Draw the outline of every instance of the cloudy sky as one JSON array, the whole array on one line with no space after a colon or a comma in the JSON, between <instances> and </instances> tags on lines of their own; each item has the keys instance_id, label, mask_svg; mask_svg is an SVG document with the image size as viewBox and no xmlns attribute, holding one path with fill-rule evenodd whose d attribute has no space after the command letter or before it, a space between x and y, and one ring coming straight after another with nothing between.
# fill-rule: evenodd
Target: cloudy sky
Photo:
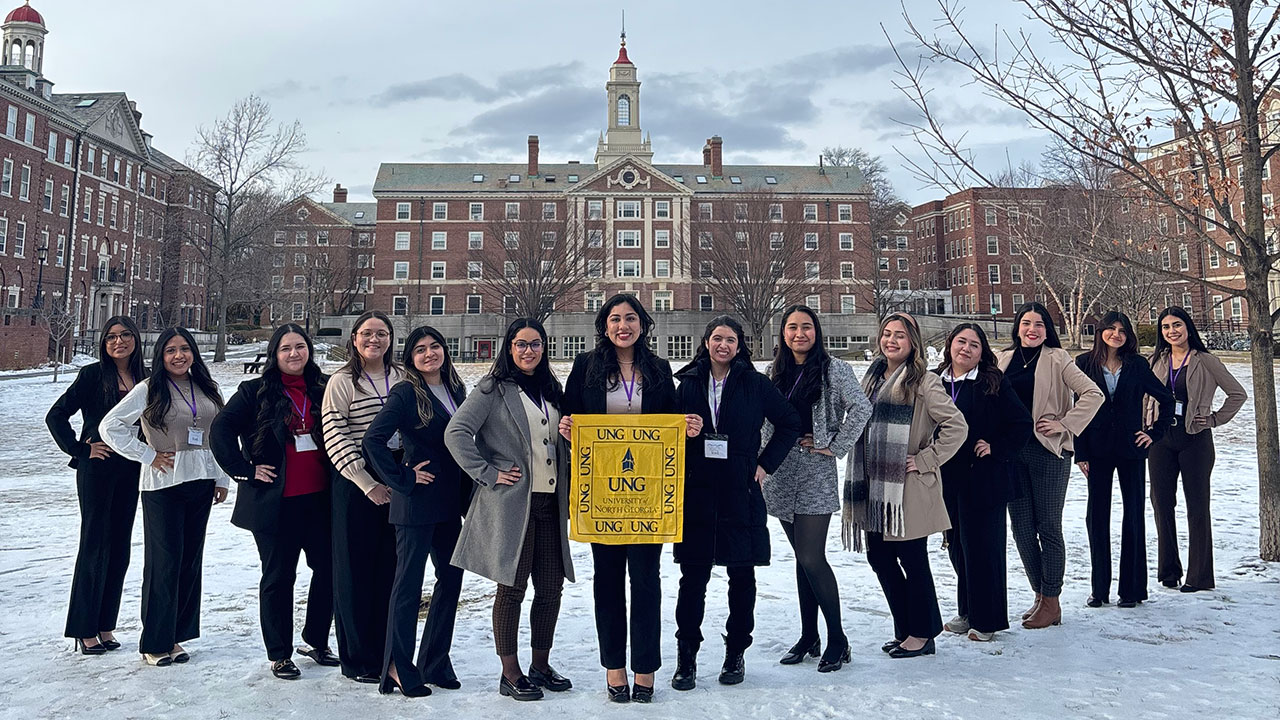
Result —
<instances>
[{"instance_id":1,"label":"cloudy sky","mask_svg":"<svg viewBox=\"0 0 1280 720\"><path fill-rule=\"evenodd\" d=\"M527 135L539 134L544 162L592 161L596 137L606 124L604 84L617 50L621 10L627 9L628 52L642 80L641 125L652 135L656 162L700 162L704 138L722 135L727 163L814 164L825 145L860 146L885 158L900 194L915 203L942 195L913 177L897 153L920 154L898 121L912 119L912 106L893 85L898 67L884 32L911 52L898 4L873 2L649 1L438 2L419 0L224 0L196 3L167 0L34 0L49 27L44 70L59 92L125 91L137 104L158 148L184 158L198 126L221 116L238 99L255 92L269 101L278 120L301 120L310 139L309 165L352 190L352 199L368 199L379 162L523 161ZM956 72L933 71L938 107L949 125L989 164L1037 158L1043 142L1019 116L980 97ZM990 38L997 21L1015 27L1021 16L1008 0L968 0L967 26ZM936 0L907 0L907 10L920 25L932 26Z\"/></svg>"}]
</instances>

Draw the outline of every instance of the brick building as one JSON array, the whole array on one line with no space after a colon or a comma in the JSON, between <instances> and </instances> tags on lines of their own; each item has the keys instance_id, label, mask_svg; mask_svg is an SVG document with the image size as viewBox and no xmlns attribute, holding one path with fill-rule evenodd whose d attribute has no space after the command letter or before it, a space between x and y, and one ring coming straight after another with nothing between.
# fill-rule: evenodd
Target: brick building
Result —
<instances>
[{"instance_id":1,"label":"brick building","mask_svg":"<svg viewBox=\"0 0 1280 720\"><path fill-rule=\"evenodd\" d=\"M151 147L151 136L140 127L141 114L123 92L53 94L53 82L42 73L47 28L41 15L27 4L10 12L3 23L3 57L0 71L0 169L0 282L4 311L0 334L0 367L25 367L45 360L48 335L38 322L41 309L64 305L76 313L75 333L95 329L110 314L132 313L144 327L178 323L200 325L205 303L202 266L174 235L207 238L213 185Z\"/></svg>"}]
</instances>

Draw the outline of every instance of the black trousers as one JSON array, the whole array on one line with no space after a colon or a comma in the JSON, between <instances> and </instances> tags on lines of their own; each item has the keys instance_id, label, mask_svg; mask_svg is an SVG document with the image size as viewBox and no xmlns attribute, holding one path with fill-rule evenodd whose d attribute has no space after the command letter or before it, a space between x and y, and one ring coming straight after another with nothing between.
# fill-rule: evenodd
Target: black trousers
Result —
<instances>
[{"instance_id":1,"label":"black trousers","mask_svg":"<svg viewBox=\"0 0 1280 720\"><path fill-rule=\"evenodd\" d=\"M1119 459L1112 457L1093 457L1089 463L1086 523L1091 559L1091 585L1093 598L1108 601L1112 575L1110 533L1113 477L1118 476L1122 506L1121 550L1118 578L1118 595L1120 600L1142 601L1148 598L1148 586L1145 540L1145 459Z\"/></svg>"},{"instance_id":2,"label":"black trousers","mask_svg":"<svg viewBox=\"0 0 1280 720\"><path fill-rule=\"evenodd\" d=\"M378 676L384 663L388 611L396 561L394 529L388 522L389 504L378 506L368 499L356 484L336 474L332 483L335 628L343 676Z\"/></svg>"},{"instance_id":3,"label":"black trousers","mask_svg":"<svg viewBox=\"0 0 1280 720\"><path fill-rule=\"evenodd\" d=\"M333 568L330 527L331 516L329 491L282 498L278 523L274 532L255 532L254 536L262 566L262 576L259 588L260 622L268 659L274 661L291 657L293 652L294 588L300 554L305 553L306 562L312 573L308 594L302 639L314 648L328 648L333 614Z\"/></svg>"},{"instance_id":4,"label":"black trousers","mask_svg":"<svg viewBox=\"0 0 1280 720\"><path fill-rule=\"evenodd\" d=\"M185 482L168 488L141 493L144 525L144 562L141 609L142 629L139 645L140 653L159 654L169 653L175 644L199 637L199 610L201 598L203 549L215 485L212 478Z\"/></svg>"},{"instance_id":5,"label":"black trousers","mask_svg":"<svg viewBox=\"0 0 1280 720\"><path fill-rule=\"evenodd\" d=\"M904 640L909 636L926 639L935 637L941 633L943 626L928 558L927 537L903 541L886 541L881 533L870 533L866 534L866 553L869 564L877 575L893 618L895 639Z\"/></svg>"},{"instance_id":6,"label":"black trousers","mask_svg":"<svg viewBox=\"0 0 1280 720\"><path fill-rule=\"evenodd\" d=\"M423 525L395 525L397 563L391 597L382 683L387 683L390 664L395 663L401 687L408 688L458 679L451 664L450 653L463 575L463 570L450 564L461 528L461 520ZM413 655L427 559L434 565L435 577L426 621L421 637L416 664Z\"/></svg>"},{"instance_id":7,"label":"black trousers","mask_svg":"<svg viewBox=\"0 0 1280 720\"><path fill-rule=\"evenodd\" d=\"M498 584L494 600L492 619L496 653L501 657L516 654L520 613L530 577L535 587L530 613L530 637L532 650L551 650L560 607L565 576L560 541L560 520L558 500L555 493L534 492L531 499L528 522L513 586Z\"/></svg>"},{"instance_id":8,"label":"black trousers","mask_svg":"<svg viewBox=\"0 0 1280 720\"><path fill-rule=\"evenodd\" d=\"M944 500L953 527L947 532L949 557L957 576L957 614L968 619L971 627L981 632L995 632L1008 629L1006 554L1007 544L1006 503L1002 501L993 502L985 498L975 498L973 493L948 489L944 478Z\"/></svg>"},{"instance_id":9,"label":"black trousers","mask_svg":"<svg viewBox=\"0 0 1280 720\"><path fill-rule=\"evenodd\" d=\"M88 638L116 628L124 579L130 560L132 531L138 507L139 464L115 456L102 460L82 460L77 471L76 484L81 516L80 536L64 633L65 637Z\"/></svg>"},{"instance_id":10,"label":"black trousers","mask_svg":"<svg viewBox=\"0 0 1280 720\"><path fill-rule=\"evenodd\" d=\"M663 544L608 545L592 543L594 570L593 584L596 626L600 645L600 663L607 669L625 668L628 631L627 578L629 574L631 602L629 623L632 647L631 666L634 673L652 673L661 667L661 595L660 564Z\"/></svg>"},{"instance_id":11,"label":"black trousers","mask_svg":"<svg viewBox=\"0 0 1280 720\"><path fill-rule=\"evenodd\" d=\"M1158 579L1178 581L1184 573L1179 554L1175 518L1178 478L1180 474L1186 503L1188 546L1186 583L1199 588L1215 588L1213 553L1212 526L1210 510L1210 480L1215 460L1215 451L1211 430L1207 429L1191 435L1186 434L1179 417L1178 424L1172 427L1161 440L1150 448L1151 497L1158 542Z\"/></svg>"},{"instance_id":12,"label":"black trousers","mask_svg":"<svg viewBox=\"0 0 1280 720\"><path fill-rule=\"evenodd\" d=\"M681 563L681 573L676 610L677 631L676 636L680 643L699 647L704 639L700 628L705 614L706 589L712 572L712 564ZM756 598L755 566L731 566L726 568L728 579L728 617L726 623L726 645L733 650L744 649L751 645L754 626L754 610Z\"/></svg>"}]
</instances>

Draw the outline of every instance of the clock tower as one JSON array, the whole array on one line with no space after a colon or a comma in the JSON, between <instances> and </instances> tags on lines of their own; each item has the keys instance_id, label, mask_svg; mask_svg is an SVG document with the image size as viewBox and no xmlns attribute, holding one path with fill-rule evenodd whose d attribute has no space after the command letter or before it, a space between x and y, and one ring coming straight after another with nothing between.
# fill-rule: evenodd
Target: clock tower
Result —
<instances>
[{"instance_id":1,"label":"clock tower","mask_svg":"<svg viewBox=\"0 0 1280 720\"><path fill-rule=\"evenodd\" d=\"M625 31L622 32L618 57L610 69L610 79L606 86L608 102L608 128L599 140L595 157L596 167L602 167L625 155L635 156L646 162L652 162L652 152L649 138L643 134L640 125L640 84L635 67L628 58L626 47Z\"/></svg>"}]
</instances>

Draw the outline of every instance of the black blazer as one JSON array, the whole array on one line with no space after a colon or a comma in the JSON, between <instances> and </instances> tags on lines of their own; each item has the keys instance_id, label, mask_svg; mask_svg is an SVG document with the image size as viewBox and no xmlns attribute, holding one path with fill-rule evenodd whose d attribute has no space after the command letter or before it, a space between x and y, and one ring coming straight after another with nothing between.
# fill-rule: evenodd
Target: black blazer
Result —
<instances>
[{"instance_id":1,"label":"black blazer","mask_svg":"<svg viewBox=\"0 0 1280 720\"><path fill-rule=\"evenodd\" d=\"M577 354L565 387L562 413L569 415L577 413L607 414L607 392L605 388L587 386L586 381L593 351ZM681 413L676 396L675 386L669 362L660 358L655 358L660 376L656 384L642 383L641 413Z\"/></svg>"},{"instance_id":2,"label":"black blazer","mask_svg":"<svg viewBox=\"0 0 1280 720\"><path fill-rule=\"evenodd\" d=\"M102 362L95 362L82 368L73 382L48 411L45 420L52 436L61 450L70 456L69 467L79 468L80 463L89 459L90 449L87 443L103 440L98 430L101 419L119 400L107 403L102 392ZM81 415L83 425L78 439L68 419L78 411Z\"/></svg>"},{"instance_id":3,"label":"black blazer","mask_svg":"<svg viewBox=\"0 0 1280 720\"><path fill-rule=\"evenodd\" d=\"M260 456L252 453L258 426L259 392L264 380L259 377L241 383L233 396L215 418L211 428L210 446L217 462L237 483L236 498L231 519L234 525L253 532L275 533L277 526L285 484L286 446L291 440L287 426L284 422L273 423L271 435ZM254 479L255 466L260 464L274 466L276 474L275 482L265 483ZM317 408L313 411L312 420L319 427ZM325 466L329 466L328 456L324 454ZM328 376L321 376L322 383Z\"/></svg>"},{"instance_id":4,"label":"black blazer","mask_svg":"<svg viewBox=\"0 0 1280 720\"><path fill-rule=\"evenodd\" d=\"M1117 459L1141 459L1147 457L1147 449L1134 445L1135 433L1145 431L1155 443L1159 441L1173 421L1175 402L1173 394L1154 374L1145 359L1135 354L1124 358L1114 395L1108 395L1104 374L1101 367L1091 369L1086 352L1076 358L1076 365L1092 379L1103 392L1104 402L1090 423L1075 441L1076 462L1089 462L1092 458L1108 456ZM1150 395L1158 403L1158 418L1151 427L1145 429L1143 419L1144 395Z\"/></svg>"},{"instance_id":5,"label":"black blazer","mask_svg":"<svg viewBox=\"0 0 1280 720\"><path fill-rule=\"evenodd\" d=\"M1011 462L1033 437L1033 422L1029 412L1006 377L1002 377L999 390L995 395L985 394L976 380L961 383L954 402L968 423L968 434L962 447L941 468L944 494L963 494L967 499L985 503L1007 502L1015 497L1015 485ZM980 459L973 451L978 440L985 440L991 447L991 454ZM949 383L943 379L943 386L950 392Z\"/></svg>"},{"instance_id":6,"label":"black blazer","mask_svg":"<svg viewBox=\"0 0 1280 720\"><path fill-rule=\"evenodd\" d=\"M389 522L396 525L424 525L457 520L465 514L469 506L473 480L463 473L444 443L444 433L451 417L449 410L432 394L433 413L431 423L421 428L413 385L408 381L401 381L392 388L385 404L374 419L363 437L363 451L378 476L391 490ZM431 461L424 469L435 476L430 484L416 484L413 467L424 460ZM400 433L404 448L402 462L397 462L387 443L396 431ZM456 405L461 405L464 397L454 397Z\"/></svg>"}]
</instances>

